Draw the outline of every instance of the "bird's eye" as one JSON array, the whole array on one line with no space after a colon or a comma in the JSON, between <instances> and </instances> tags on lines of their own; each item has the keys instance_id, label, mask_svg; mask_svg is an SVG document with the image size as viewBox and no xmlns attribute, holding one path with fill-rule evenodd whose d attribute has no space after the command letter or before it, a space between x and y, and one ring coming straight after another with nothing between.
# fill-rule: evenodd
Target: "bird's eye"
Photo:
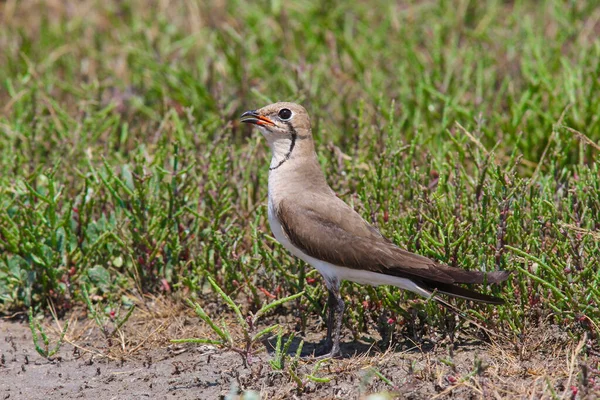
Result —
<instances>
[{"instance_id":1,"label":"bird's eye","mask_svg":"<svg viewBox=\"0 0 600 400\"><path fill-rule=\"evenodd\" d=\"M284 108L280 110L278 114L279 118L283 120L288 120L291 118L292 114L292 113L289 109L285 108Z\"/></svg>"}]
</instances>

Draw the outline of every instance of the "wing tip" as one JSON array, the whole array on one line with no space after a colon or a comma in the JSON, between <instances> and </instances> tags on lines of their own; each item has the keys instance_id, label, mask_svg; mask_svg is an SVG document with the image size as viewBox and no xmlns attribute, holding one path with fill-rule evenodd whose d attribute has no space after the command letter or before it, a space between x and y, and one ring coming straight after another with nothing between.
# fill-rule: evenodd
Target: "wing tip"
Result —
<instances>
[{"instance_id":1,"label":"wing tip","mask_svg":"<svg viewBox=\"0 0 600 400\"><path fill-rule=\"evenodd\" d=\"M419 287L430 292L438 291L438 293L467 300L496 305L502 305L506 303L504 299L494 296L482 293L456 285L430 282L420 282Z\"/></svg>"},{"instance_id":2,"label":"wing tip","mask_svg":"<svg viewBox=\"0 0 600 400\"><path fill-rule=\"evenodd\" d=\"M504 281L508 279L510 276L512 272L504 270L505 271L498 271L488 272L486 275L486 279L488 283L492 284L496 284Z\"/></svg>"}]
</instances>

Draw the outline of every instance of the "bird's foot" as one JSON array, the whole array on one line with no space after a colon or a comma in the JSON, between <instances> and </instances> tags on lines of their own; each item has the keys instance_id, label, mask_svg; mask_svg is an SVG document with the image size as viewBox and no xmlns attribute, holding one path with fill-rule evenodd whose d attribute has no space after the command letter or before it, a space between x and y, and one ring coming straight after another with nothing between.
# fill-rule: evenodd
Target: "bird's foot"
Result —
<instances>
[{"instance_id":1,"label":"bird's foot","mask_svg":"<svg viewBox=\"0 0 600 400\"><path fill-rule=\"evenodd\" d=\"M315 355L312 357L311 358L315 360L334 359L341 359L342 357L341 352L335 352L331 351L327 353L320 355Z\"/></svg>"},{"instance_id":2,"label":"bird's foot","mask_svg":"<svg viewBox=\"0 0 600 400\"><path fill-rule=\"evenodd\" d=\"M325 343L317 347L317 349L312 353L312 358L319 360L330 358L341 358L341 352L340 347L338 343L334 343L331 341L325 341Z\"/></svg>"}]
</instances>

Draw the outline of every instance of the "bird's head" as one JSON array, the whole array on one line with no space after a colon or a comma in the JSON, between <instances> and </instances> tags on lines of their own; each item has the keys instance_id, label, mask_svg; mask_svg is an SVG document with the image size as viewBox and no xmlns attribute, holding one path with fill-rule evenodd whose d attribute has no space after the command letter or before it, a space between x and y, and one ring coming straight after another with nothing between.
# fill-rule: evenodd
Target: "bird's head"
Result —
<instances>
[{"instance_id":1,"label":"bird's head","mask_svg":"<svg viewBox=\"0 0 600 400\"><path fill-rule=\"evenodd\" d=\"M266 139L272 150L273 156L270 169L273 170L278 168L291 159L300 159L309 155L314 158L314 148L311 131L310 119L308 114L304 107L294 103L286 102L278 102L256 110L247 111L241 115L241 122L250 123L256 125Z\"/></svg>"},{"instance_id":2,"label":"bird's head","mask_svg":"<svg viewBox=\"0 0 600 400\"><path fill-rule=\"evenodd\" d=\"M256 110L247 111L241 115L241 122L250 123L256 125L272 147L275 142L286 140L295 140L294 137L310 134L310 118L305 108L295 103L285 102L271 104Z\"/></svg>"}]
</instances>

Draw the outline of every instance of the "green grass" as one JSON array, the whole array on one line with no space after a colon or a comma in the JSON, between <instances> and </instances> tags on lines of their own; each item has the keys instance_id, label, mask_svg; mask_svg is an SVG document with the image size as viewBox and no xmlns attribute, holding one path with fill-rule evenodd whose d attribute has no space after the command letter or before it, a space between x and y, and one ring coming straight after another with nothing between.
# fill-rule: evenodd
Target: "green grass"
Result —
<instances>
[{"instance_id":1,"label":"green grass","mask_svg":"<svg viewBox=\"0 0 600 400\"><path fill-rule=\"evenodd\" d=\"M321 313L327 295L318 274L288 255L270 235L265 213L269 152L259 134L236 120L243 111L281 100L303 103L311 114L320 161L335 192L398 244L418 253L468 269L509 269L515 272L508 283L488 290L507 299L507 307L456 305L474 317L516 335L549 318L570 332L597 334L600 321L600 169L598 165L600 133L600 42L597 38L600 13L594 2L556 1L531 2L417 1L400 6L393 1L361 2L185 2L81 1L65 7L55 2L1 3L0 44L0 203L0 311L44 310L50 301L62 312L84 302L83 287L111 303L147 293L183 293L195 299L211 276L226 293L253 313L266 301L265 291L279 298L306 291L293 310L305 325L307 313ZM347 306L346 324L356 336L377 325L382 332L390 328L377 323L387 312L415 331L422 322L447 332L446 311L392 288L372 288L346 284L342 289Z\"/></svg>"}]
</instances>

